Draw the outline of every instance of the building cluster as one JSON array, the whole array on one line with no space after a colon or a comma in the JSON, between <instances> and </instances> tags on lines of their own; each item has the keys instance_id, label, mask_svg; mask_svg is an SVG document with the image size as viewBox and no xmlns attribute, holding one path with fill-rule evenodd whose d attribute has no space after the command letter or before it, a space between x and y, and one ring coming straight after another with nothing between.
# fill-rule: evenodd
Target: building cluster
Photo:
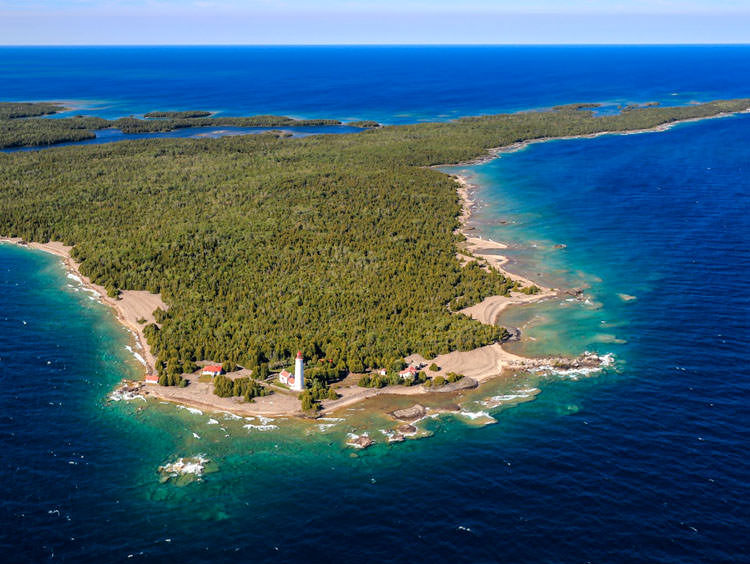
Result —
<instances>
[{"instance_id":1,"label":"building cluster","mask_svg":"<svg viewBox=\"0 0 750 564\"><path fill-rule=\"evenodd\" d=\"M302 353L298 351L295 361L295 370L294 375L286 370L282 370L279 374L279 382L286 385L291 389L295 391L304 391L304 369L303 364L304 362Z\"/></svg>"}]
</instances>

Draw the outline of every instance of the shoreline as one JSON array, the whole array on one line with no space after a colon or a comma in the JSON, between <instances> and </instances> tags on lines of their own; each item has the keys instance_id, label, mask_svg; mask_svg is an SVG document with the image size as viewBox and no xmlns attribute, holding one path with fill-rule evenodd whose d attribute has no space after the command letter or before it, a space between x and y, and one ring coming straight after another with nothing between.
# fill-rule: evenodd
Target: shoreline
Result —
<instances>
[{"instance_id":1,"label":"shoreline","mask_svg":"<svg viewBox=\"0 0 750 564\"><path fill-rule=\"evenodd\" d=\"M725 112L710 116L690 118L669 122L650 128L626 130L604 131L595 133L555 137L541 137L500 146L488 149L486 155L454 164L441 164L430 167L436 169L452 167L473 166L487 163L502 154L517 152L530 145L552 141L563 140L592 139L609 135L633 135L665 132L679 125L717 119L721 119L750 113L750 107L736 112Z\"/></svg>"},{"instance_id":2,"label":"shoreline","mask_svg":"<svg viewBox=\"0 0 750 564\"><path fill-rule=\"evenodd\" d=\"M336 400L323 400L319 415L329 415L370 398L381 396L424 396L439 393L453 393L470 388L502 375L507 370L544 369L561 363L576 366L604 366L603 359L585 354L577 359L545 358L529 358L516 355L504 350L501 343L497 342L469 351L454 351L428 360L415 354L405 358L409 362L422 363L425 367L434 362L440 366L440 373L456 372L466 376L461 385L435 389L418 386L388 386L384 388L361 388L355 384L335 388L341 397ZM536 295L513 291L509 296L491 296L458 312L485 324L495 325L505 310L511 306L528 304L561 296L558 289L546 287L530 279L507 270L508 258L496 252L509 248L506 244L467 233L467 228L475 203L472 192L478 189L464 175L444 172L455 180L461 204L460 225L457 231L466 239L457 247L457 258L463 264L475 260L484 261L488 268L494 268L504 275L527 286L536 285L540 290ZM28 243L18 238L0 237L0 241L53 254L61 258L68 273L76 277L84 287L96 292L100 302L112 308L116 317L133 335L138 351L133 353L145 366L145 373L155 373L156 360L143 334L143 326L156 322L152 314L157 308L168 309L160 295L144 291L122 290L118 299L110 298L103 287L94 283L80 272L80 265L70 255L71 248L60 242ZM255 399L252 403L244 403L238 398L220 398L212 393L211 384L199 382L196 374L184 375L191 383L185 388L148 385L143 381L124 381L118 390L135 392L160 400L192 408L218 413L227 412L242 416L304 416L296 395L275 389L273 394ZM675 121L646 129L600 132L586 135L538 138L489 149L485 156L453 165L434 165L435 169L483 164L497 158L502 154L518 151L532 144L558 140L591 139L607 135L628 135L663 132L681 124L728 117L750 112L750 108L742 111ZM439 374L424 369L430 377ZM138 324L140 318L146 322Z\"/></svg>"},{"instance_id":3,"label":"shoreline","mask_svg":"<svg viewBox=\"0 0 750 564\"><path fill-rule=\"evenodd\" d=\"M509 257L493 252L508 249L508 244L470 234L468 230L473 208L477 202L472 195L481 187L471 183L466 175L445 172L440 169L481 165L500 157L500 155L520 151L533 144L562 140L593 139L609 135L633 135L665 132L679 125L729 117L750 113L750 108L736 112L725 112L711 116L685 119L662 124L651 128L617 131L606 131L589 134L555 137L543 137L491 148L486 155L452 165L448 164L435 165L431 167L452 177L458 185L457 192L461 202L460 227L455 231L465 237L465 242L459 244L458 257L462 264L474 259L461 252L463 250L486 263L511 279L520 281L527 286L536 285L540 290L538 294L529 295L513 291L510 296L490 296L478 304L464 308L461 312L485 324L496 324L504 310L513 305L522 305L560 296L560 289L546 287L522 275L511 272L505 267L510 261Z\"/></svg>"},{"instance_id":4,"label":"shoreline","mask_svg":"<svg viewBox=\"0 0 750 564\"><path fill-rule=\"evenodd\" d=\"M155 373L156 359L152 352L143 332L143 328L150 323L156 323L153 313L157 308L168 309L167 305L162 301L160 294L152 294L148 291L122 290L118 299L109 297L104 287L94 283L86 276L80 272L80 264L72 258L70 252L72 248L60 242L50 242L46 243L26 242L20 238L0 237L0 243L13 244L21 248L33 249L45 252L61 258L67 273L79 280L82 286L95 292L99 301L114 310L116 319L133 335L137 350L132 351L135 356L136 352L141 358L136 357L145 367L146 373ZM138 324L138 319L144 319L146 323Z\"/></svg>"}]
</instances>

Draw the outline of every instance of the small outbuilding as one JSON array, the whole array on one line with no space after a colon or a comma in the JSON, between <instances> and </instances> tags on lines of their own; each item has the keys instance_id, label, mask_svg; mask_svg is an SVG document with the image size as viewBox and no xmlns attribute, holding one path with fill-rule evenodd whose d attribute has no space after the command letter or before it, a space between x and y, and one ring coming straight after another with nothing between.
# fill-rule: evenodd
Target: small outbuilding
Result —
<instances>
[{"instance_id":1,"label":"small outbuilding","mask_svg":"<svg viewBox=\"0 0 750 564\"><path fill-rule=\"evenodd\" d=\"M399 372L399 376L404 379L409 377L413 377L416 376L419 371L418 370L415 366L410 366Z\"/></svg>"},{"instance_id":2,"label":"small outbuilding","mask_svg":"<svg viewBox=\"0 0 750 564\"><path fill-rule=\"evenodd\" d=\"M295 379L295 375L284 369L279 374L279 380L281 383L291 387L294 385Z\"/></svg>"},{"instance_id":3,"label":"small outbuilding","mask_svg":"<svg viewBox=\"0 0 750 564\"><path fill-rule=\"evenodd\" d=\"M215 377L223 373L223 369L221 365L208 365L203 367L201 371L201 375Z\"/></svg>"},{"instance_id":4,"label":"small outbuilding","mask_svg":"<svg viewBox=\"0 0 750 564\"><path fill-rule=\"evenodd\" d=\"M155 374L148 374L145 376L145 380L146 384L158 384L159 380L159 376Z\"/></svg>"}]
</instances>

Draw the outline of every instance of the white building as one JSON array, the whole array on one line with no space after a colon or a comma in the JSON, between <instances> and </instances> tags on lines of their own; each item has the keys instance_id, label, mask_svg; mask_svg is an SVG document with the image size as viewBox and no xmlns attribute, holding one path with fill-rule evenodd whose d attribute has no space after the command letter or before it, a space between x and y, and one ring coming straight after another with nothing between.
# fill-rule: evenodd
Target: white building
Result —
<instances>
[{"instance_id":1,"label":"white building","mask_svg":"<svg viewBox=\"0 0 750 564\"><path fill-rule=\"evenodd\" d=\"M304 373L303 362L304 362L302 354L300 350L297 354L295 361L295 373L293 382L291 384L291 388L296 391L303 391L305 386L304 385Z\"/></svg>"},{"instance_id":2,"label":"white building","mask_svg":"<svg viewBox=\"0 0 750 564\"><path fill-rule=\"evenodd\" d=\"M292 374L286 370L282 370L279 374L279 382L288 386L295 391L304 391L304 378L303 357L301 352L298 352L295 361L295 373Z\"/></svg>"},{"instance_id":3,"label":"white building","mask_svg":"<svg viewBox=\"0 0 750 564\"><path fill-rule=\"evenodd\" d=\"M400 377L403 378L414 377L419 372L417 368L414 366L410 366L405 369L399 372Z\"/></svg>"},{"instance_id":4,"label":"white building","mask_svg":"<svg viewBox=\"0 0 750 564\"><path fill-rule=\"evenodd\" d=\"M215 377L223 373L223 367L220 365L210 365L203 367L201 371L201 375Z\"/></svg>"},{"instance_id":5,"label":"white building","mask_svg":"<svg viewBox=\"0 0 750 564\"><path fill-rule=\"evenodd\" d=\"M284 369L279 374L279 381L283 384L291 386L294 381L294 375L288 371Z\"/></svg>"}]
</instances>

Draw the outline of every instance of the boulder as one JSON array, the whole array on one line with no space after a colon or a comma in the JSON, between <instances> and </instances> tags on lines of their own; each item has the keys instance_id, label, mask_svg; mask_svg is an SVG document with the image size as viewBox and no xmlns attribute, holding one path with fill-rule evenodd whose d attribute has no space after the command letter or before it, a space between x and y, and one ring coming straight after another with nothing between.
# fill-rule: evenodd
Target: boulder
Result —
<instances>
[{"instance_id":1,"label":"boulder","mask_svg":"<svg viewBox=\"0 0 750 564\"><path fill-rule=\"evenodd\" d=\"M418 429L414 426L406 423L399 425L396 429L397 433L403 438L404 435L411 435L416 433Z\"/></svg>"},{"instance_id":2,"label":"boulder","mask_svg":"<svg viewBox=\"0 0 750 564\"><path fill-rule=\"evenodd\" d=\"M355 448L360 449L364 449L369 447L373 445L374 441L367 435L362 435L356 436L349 439L346 444Z\"/></svg>"},{"instance_id":3,"label":"boulder","mask_svg":"<svg viewBox=\"0 0 750 564\"><path fill-rule=\"evenodd\" d=\"M416 404L409 408L402 409L393 411L391 415L397 419L405 421L411 421L419 419L425 416L426 412L426 408L420 404Z\"/></svg>"}]
</instances>

